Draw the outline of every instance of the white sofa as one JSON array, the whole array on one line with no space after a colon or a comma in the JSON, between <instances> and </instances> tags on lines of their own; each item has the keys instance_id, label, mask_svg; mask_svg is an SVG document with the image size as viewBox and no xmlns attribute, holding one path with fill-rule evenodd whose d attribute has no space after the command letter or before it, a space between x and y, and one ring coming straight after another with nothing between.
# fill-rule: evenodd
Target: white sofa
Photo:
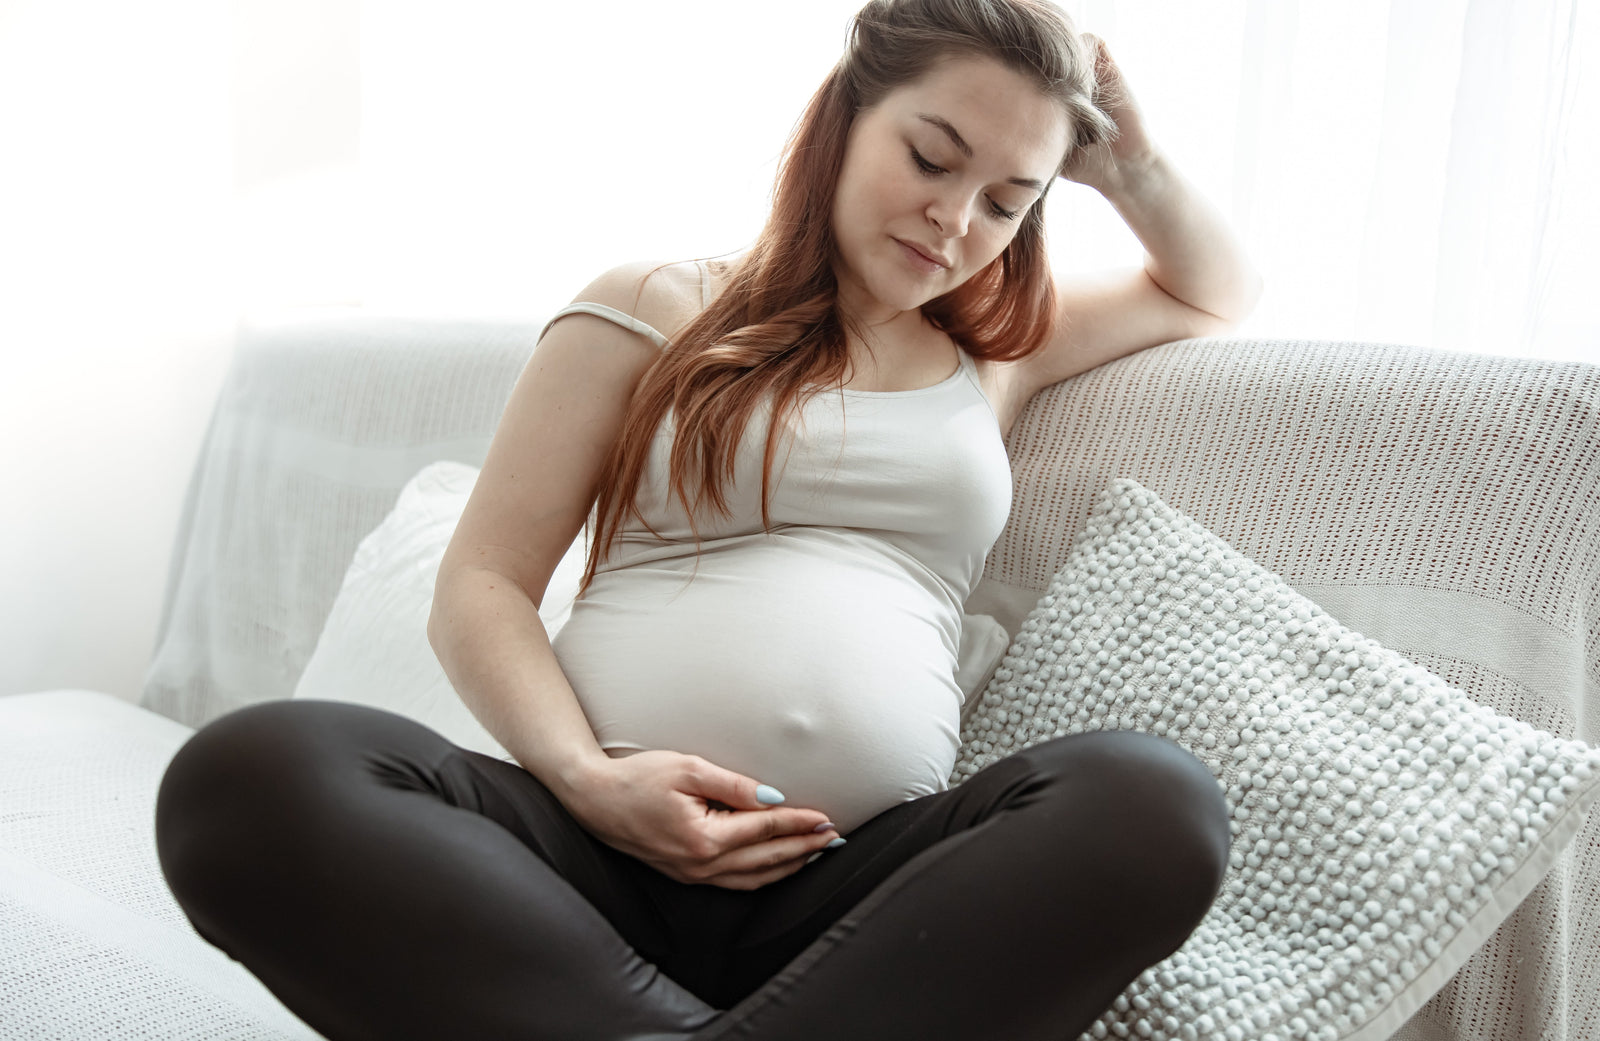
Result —
<instances>
[{"instance_id":1,"label":"white sofa","mask_svg":"<svg viewBox=\"0 0 1600 1041\"><path fill-rule=\"evenodd\" d=\"M245 330L192 477L174 550L165 605L140 707L94 691L54 690L0 699L0 1039L316 1038L246 972L194 933L162 884L150 828L156 787L167 761L194 728L237 707L295 693L361 542L391 513L400 490L430 462L481 463L510 387L531 351L540 323L353 317L263 323ZM1362 344L1213 338L1167 344L1059 384L1037 396L1008 439L1016 483L1013 513L968 610L995 617L1013 634L1074 542L1093 499L1112 477L1132 477L1283 578L1342 622L1433 671L1496 710L1558 735L1600 744L1600 368ZM1575 1041L1600 1035L1600 827L1589 819L1550 873L1465 965L1394 1037L1412 1041L1530 1038Z\"/></svg>"}]
</instances>

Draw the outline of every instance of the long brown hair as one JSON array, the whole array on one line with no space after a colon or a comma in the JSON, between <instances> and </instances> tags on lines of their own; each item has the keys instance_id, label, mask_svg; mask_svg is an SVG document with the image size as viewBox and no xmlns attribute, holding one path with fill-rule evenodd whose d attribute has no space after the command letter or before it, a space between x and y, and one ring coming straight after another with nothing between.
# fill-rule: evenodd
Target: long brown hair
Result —
<instances>
[{"instance_id":1,"label":"long brown hair","mask_svg":"<svg viewBox=\"0 0 1600 1041\"><path fill-rule=\"evenodd\" d=\"M655 432L670 408L676 425L669 461L669 487L683 505L698 544L697 508L707 500L723 517L729 514L722 488L733 476L738 446L752 413L772 395L762 474L762 526L770 531L769 500L776 436L784 417L813 394L843 383L849 358L843 321L837 309L831 212L853 118L949 56L989 57L1030 78L1068 114L1075 148L1097 144L1115 135L1115 123L1094 104L1094 56L1061 10L1043 0L870 0L853 21L846 52L814 95L785 147L767 223L714 300L677 335L639 380L615 442L600 471L594 535L579 596L583 595L629 513L639 516L634 502ZM1014 238L997 259L956 289L923 305L923 316L976 358L1011 361L1040 349L1051 331L1055 298L1045 245L1042 197L1027 212ZM686 491L696 483L693 504Z\"/></svg>"}]
</instances>

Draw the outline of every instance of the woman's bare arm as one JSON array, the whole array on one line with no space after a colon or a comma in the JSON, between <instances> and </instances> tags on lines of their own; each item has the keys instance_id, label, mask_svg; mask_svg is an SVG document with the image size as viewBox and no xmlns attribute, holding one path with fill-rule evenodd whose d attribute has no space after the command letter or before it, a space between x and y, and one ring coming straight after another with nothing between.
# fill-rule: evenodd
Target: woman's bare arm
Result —
<instances>
[{"instance_id":1,"label":"woman's bare arm","mask_svg":"<svg viewBox=\"0 0 1600 1041\"><path fill-rule=\"evenodd\" d=\"M557 322L540 342L514 387L469 502L440 564L428 636L457 692L490 733L525 767L564 800L605 757L556 660L537 610L556 565L581 528L590 505L601 462L616 434L633 387L655 356L655 347L642 337L592 316L572 315ZM598 283L579 296L591 299L614 295L615 285Z\"/></svg>"},{"instance_id":2,"label":"woman's bare arm","mask_svg":"<svg viewBox=\"0 0 1600 1041\"><path fill-rule=\"evenodd\" d=\"M1023 402L1041 388L1139 350L1182 338L1217 334L1237 325L1253 310L1262 290L1262 280L1223 214L1189 181L1147 135L1139 107L1103 41L1085 34L1097 49L1097 98L1119 125L1116 141L1073 154L1061 176L1097 189L1116 210L1146 250L1143 266L1057 278L1058 324L1045 348L1021 362L1019 386Z\"/></svg>"},{"instance_id":3,"label":"woman's bare arm","mask_svg":"<svg viewBox=\"0 0 1600 1041\"><path fill-rule=\"evenodd\" d=\"M458 695L494 738L597 837L681 880L752 889L796 870L837 831L814 832L826 815L806 808L765 808L755 797L757 782L690 755L652 751L614 760L603 752L555 655L538 611L552 572L579 531L595 499L600 467L618 433L634 387L657 353L646 338L590 315L572 315L551 326L516 383L470 499L440 565L428 628L429 640ZM637 269L619 269L590 286L579 298L615 306L656 326L648 287L641 296ZM708 798L735 808L733 813L707 808Z\"/></svg>"}]
</instances>

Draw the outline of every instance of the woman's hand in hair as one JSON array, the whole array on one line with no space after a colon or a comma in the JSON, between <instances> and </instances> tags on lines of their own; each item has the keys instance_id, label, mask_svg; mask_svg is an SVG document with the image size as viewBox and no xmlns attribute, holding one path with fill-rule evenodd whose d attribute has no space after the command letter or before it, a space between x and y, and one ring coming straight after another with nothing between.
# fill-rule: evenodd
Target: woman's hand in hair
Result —
<instances>
[{"instance_id":1,"label":"woman's hand in hair","mask_svg":"<svg viewBox=\"0 0 1600 1041\"><path fill-rule=\"evenodd\" d=\"M688 884L710 884L732 889L753 890L797 872L817 852L839 837L835 829L815 830L828 819L820 810L765 805L756 798L759 781L720 767L700 757L667 751L647 751L594 763L587 777L562 803L589 832L612 847L643 861L674 880Z\"/></svg>"},{"instance_id":2,"label":"woman's hand in hair","mask_svg":"<svg viewBox=\"0 0 1600 1041\"><path fill-rule=\"evenodd\" d=\"M1156 151L1147 134L1138 104L1103 39L1084 32L1081 37L1096 55L1096 75L1095 104L1117 123L1118 133L1114 140L1105 144L1075 150L1069 155L1060 172L1060 176L1105 192L1119 187L1124 180L1138 176L1156 158Z\"/></svg>"}]
</instances>

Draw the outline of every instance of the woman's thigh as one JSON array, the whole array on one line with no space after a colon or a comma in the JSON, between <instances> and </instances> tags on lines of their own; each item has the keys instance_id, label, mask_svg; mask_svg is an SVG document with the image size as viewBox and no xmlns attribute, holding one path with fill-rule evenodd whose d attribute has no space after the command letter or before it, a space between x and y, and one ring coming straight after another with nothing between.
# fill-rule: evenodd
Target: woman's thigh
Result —
<instances>
[{"instance_id":1,"label":"woman's thigh","mask_svg":"<svg viewBox=\"0 0 1600 1041\"><path fill-rule=\"evenodd\" d=\"M659 972L647 952L671 943L638 876L649 868L590 837L538 781L517 766L463 750L407 718L360 706L323 702L274 702L239 710L203 728L174 756L157 795L156 836L161 866L174 895L200 933L248 967L291 1009L330 1038L474 1036L596 1038L684 1033L707 1021L715 1011Z\"/></svg>"},{"instance_id":2,"label":"woman's thigh","mask_svg":"<svg viewBox=\"0 0 1600 1041\"><path fill-rule=\"evenodd\" d=\"M1194 879L1175 917L1184 921L1189 908L1199 908L1183 936L1214 897L1226 861L1229 827L1225 803L1213 778L1193 756L1166 739L1128 731L1071 735L1045 742L994 763L960 786L891 807L854 831L846 844L796 874L756 892L757 904L723 954L718 977L695 982L697 993L719 1007L729 1007L752 993L870 895L918 875L947 891L924 911L949 921L976 907L982 886L1025 878L1011 870L1019 860L1040 863L1039 892L1028 899L1071 902L1116 899L1116 890L1076 892L1048 888L1052 880L1072 875L1050 864L1072 858L1084 866L1098 862L1114 873L1126 871L1129 890L1148 884L1169 891ZM1161 909L1152 922L1146 948L1157 951L1173 936ZM930 870L955 849L958 843L984 853L956 871L953 861ZM976 924L1006 934L1016 923L997 920ZM877 941L870 935L855 935L850 942L868 946ZM1139 913L1117 910L1137 930ZM895 950L886 945L882 956L892 964Z\"/></svg>"}]
</instances>

